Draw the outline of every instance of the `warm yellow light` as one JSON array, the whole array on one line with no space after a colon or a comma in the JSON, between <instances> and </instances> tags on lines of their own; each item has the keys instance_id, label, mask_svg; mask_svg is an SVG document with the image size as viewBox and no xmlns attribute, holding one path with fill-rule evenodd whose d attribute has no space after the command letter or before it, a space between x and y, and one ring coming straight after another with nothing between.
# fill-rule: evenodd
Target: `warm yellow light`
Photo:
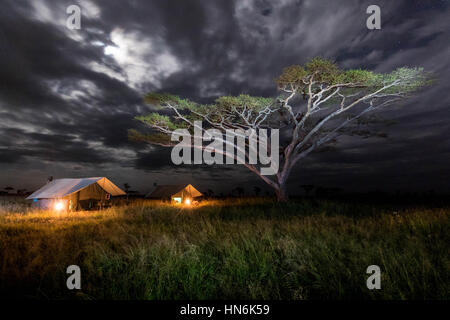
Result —
<instances>
[{"instance_id":1,"label":"warm yellow light","mask_svg":"<svg viewBox=\"0 0 450 320\"><path fill-rule=\"evenodd\" d=\"M176 204L180 204L182 202L182 198L180 197L174 197L173 200L174 200Z\"/></svg>"},{"instance_id":2,"label":"warm yellow light","mask_svg":"<svg viewBox=\"0 0 450 320\"><path fill-rule=\"evenodd\" d=\"M191 204L191 200L190 199L186 199L185 202L186 205L190 205Z\"/></svg>"},{"instance_id":3,"label":"warm yellow light","mask_svg":"<svg viewBox=\"0 0 450 320\"><path fill-rule=\"evenodd\" d=\"M60 211L64 209L64 203L61 201L59 201L55 203L54 208L56 211Z\"/></svg>"}]
</instances>

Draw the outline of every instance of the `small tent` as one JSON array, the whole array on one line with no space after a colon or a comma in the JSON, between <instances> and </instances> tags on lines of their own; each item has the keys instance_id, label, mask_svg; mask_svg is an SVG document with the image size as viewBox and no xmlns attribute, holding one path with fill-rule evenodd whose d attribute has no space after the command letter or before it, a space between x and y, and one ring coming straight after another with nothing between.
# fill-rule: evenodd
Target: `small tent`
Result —
<instances>
[{"instance_id":1,"label":"small tent","mask_svg":"<svg viewBox=\"0 0 450 320\"><path fill-rule=\"evenodd\" d=\"M25 199L33 201L33 206L44 209L51 209L75 211L78 210L101 209L110 204L111 196L118 196L125 195L125 192L123 191L105 177L94 177L92 178L68 179L57 179L50 182Z\"/></svg>"},{"instance_id":2,"label":"small tent","mask_svg":"<svg viewBox=\"0 0 450 320\"><path fill-rule=\"evenodd\" d=\"M147 198L160 199L169 199L177 203L183 203L187 200L191 201L190 200L204 195L196 189L190 184L186 185L159 185L151 192L146 196Z\"/></svg>"}]
</instances>

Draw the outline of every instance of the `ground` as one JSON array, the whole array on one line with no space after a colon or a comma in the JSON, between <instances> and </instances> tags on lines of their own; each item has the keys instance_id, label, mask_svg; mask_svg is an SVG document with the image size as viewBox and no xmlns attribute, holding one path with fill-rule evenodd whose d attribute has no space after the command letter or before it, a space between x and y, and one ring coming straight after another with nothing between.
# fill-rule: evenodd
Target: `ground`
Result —
<instances>
[{"instance_id":1,"label":"ground","mask_svg":"<svg viewBox=\"0 0 450 320\"><path fill-rule=\"evenodd\" d=\"M207 201L194 208L178 207L155 202L141 202L128 207L114 208L99 212L58 213L52 212L25 212L14 206L0 214L0 296L36 299L294 299L450 299L449 277L450 207L420 207L403 209L337 201L303 199L279 204L270 199L233 199L220 201ZM369 290L366 285L368 265L378 265L381 269L381 290ZM68 290L66 268L70 265L78 265L81 269L81 290Z\"/></svg>"}]
</instances>

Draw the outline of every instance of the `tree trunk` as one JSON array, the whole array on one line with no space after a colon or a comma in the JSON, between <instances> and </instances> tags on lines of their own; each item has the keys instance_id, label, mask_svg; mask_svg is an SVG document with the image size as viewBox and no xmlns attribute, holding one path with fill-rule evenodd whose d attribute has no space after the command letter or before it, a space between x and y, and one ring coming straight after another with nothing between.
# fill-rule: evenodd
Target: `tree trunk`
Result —
<instances>
[{"instance_id":1,"label":"tree trunk","mask_svg":"<svg viewBox=\"0 0 450 320\"><path fill-rule=\"evenodd\" d=\"M289 198L288 195L287 190L286 183L281 183L276 191L277 198L278 202L287 202Z\"/></svg>"}]
</instances>

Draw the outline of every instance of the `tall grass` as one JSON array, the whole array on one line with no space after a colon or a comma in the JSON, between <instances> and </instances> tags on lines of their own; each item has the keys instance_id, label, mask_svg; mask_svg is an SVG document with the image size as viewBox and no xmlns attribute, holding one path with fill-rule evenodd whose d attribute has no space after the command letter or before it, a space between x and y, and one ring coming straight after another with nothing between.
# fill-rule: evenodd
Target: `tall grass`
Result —
<instances>
[{"instance_id":1,"label":"tall grass","mask_svg":"<svg viewBox=\"0 0 450 320\"><path fill-rule=\"evenodd\" d=\"M0 196L0 215L11 213L26 213L30 211L30 207L31 207L30 203L25 200L24 197L20 196Z\"/></svg>"},{"instance_id":2,"label":"tall grass","mask_svg":"<svg viewBox=\"0 0 450 320\"><path fill-rule=\"evenodd\" d=\"M401 211L323 201L316 203L307 201L278 204L269 200L244 199L229 201L211 201L194 208L182 208L152 202L130 207L113 208L100 212L57 213L41 212L22 214L8 214L0 216L0 294L8 297L105 299L382 299L449 299L449 209L409 209ZM80 265L82 272L82 290L72 292L66 288L66 267L73 264ZM381 290L368 290L366 286L366 268L372 264L380 265L382 272Z\"/></svg>"}]
</instances>

